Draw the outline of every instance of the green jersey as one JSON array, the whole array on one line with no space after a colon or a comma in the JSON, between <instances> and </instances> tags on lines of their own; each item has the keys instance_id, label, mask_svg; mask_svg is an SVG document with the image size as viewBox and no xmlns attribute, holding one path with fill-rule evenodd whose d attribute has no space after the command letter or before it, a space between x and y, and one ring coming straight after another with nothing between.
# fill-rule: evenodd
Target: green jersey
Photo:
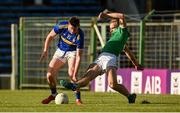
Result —
<instances>
[{"instance_id":1,"label":"green jersey","mask_svg":"<svg viewBox=\"0 0 180 113\"><path fill-rule=\"evenodd\" d=\"M111 36L109 40L105 45L102 50L102 52L107 52L113 54L117 56L122 52L127 41L129 36L129 32L128 32L127 28L123 28L119 27L115 29L111 34Z\"/></svg>"}]
</instances>

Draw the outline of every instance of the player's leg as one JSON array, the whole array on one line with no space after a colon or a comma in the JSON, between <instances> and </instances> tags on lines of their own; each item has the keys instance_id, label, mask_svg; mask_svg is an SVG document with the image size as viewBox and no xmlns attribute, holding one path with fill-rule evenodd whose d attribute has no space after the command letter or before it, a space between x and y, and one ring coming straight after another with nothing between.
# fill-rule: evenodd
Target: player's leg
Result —
<instances>
[{"instance_id":1,"label":"player's leg","mask_svg":"<svg viewBox=\"0 0 180 113\"><path fill-rule=\"evenodd\" d=\"M90 81L96 78L101 72L101 71L100 67L96 64L90 64L90 65L87 70L85 74L83 75L81 79L76 82L78 85L78 87L84 87L88 85Z\"/></svg>"},{"instance_id":2,"label":"player's leg","mask_svg":"<svg viewBox=\"0 0 180 113\"><path fill-rule=\"evenodd\" d=\"M47 76L46 74L47 78L47 81L49 85L51 91L51 95L47 98L45 98L42 102L43 104L47 104L53 100L54 100L56 95L57 95L56 84L57 84L56 81L56 74L59 70L65 63L63 60L53 57L49 64L48 70L47 72Z\"/></svg>"},{"instance_id":3,"label":"player's leg","mask_svg":"<svg viewBox=\"0 0 180 113\"><path fill-rule=\"evenodd\" d=\"M137 94L130 94L126 87L124 85L120 84L117 83L117 75L116 71L117 71L116 67L110 66L108 67L107 68L107 72L106 73L108 77L108 83L109 87L110 87L116 91L127 97L127 98L130 104L131 103L135 103L136 95Z\"/></svg>"},{"instance_id":4,"label":"player's leg","mask_svg":"<svg viewBox=\"0 0 180 113\"><path fill-rule=\"evenodd\" d=\"M54 89L52 88L56 89L56 84L57 84L56 79L57 81L56 76L56 75L59 70L59 69L63 67L65 63L62 61L58 59L53 58L51 61L50 61L48 70L47 75L47 80L50 87L50 88ZM52 94L56 94L55 93L56 91L55 89L54 93L53 92L53 91L52 89Z\"/></svg>"},{"instance_id":5,"label":"player's leg","mask_svg":"<svg viewBox=\"0 0 180 113\"><path fill-rule=\"evenodd\" d=\"M68 74L70 78L72 84L74 81L77 81L77 78L73 76L74 70L75 66L74 68L75 64L75 60L76 62L75 56L73 57L69 57L68 60ZM82 104L81 98L81 94L79 89L75 90L74 92L76 99L76 104L80 105L81 104ZM72 82L72 80L73 80L73 81Z\"/></svg>"},{"instance_id":6,"label":"player's leg","mask_svg":"<svg viewBox=\"0 0 180 113\"><path fill-rule=\"evenodd\" d=\"M83 77L79 79L76 83L73 84L66 81L61 81L60 84L66 88L70 89L75 90L78 88L83 87L87 85L88 85L89 82L97 77L101 72L101 71L100 67L96 64L91 64L84 75L83 76Z\"/></svg>"},{"instance_id":7,"label":"player's leg","mask_svg":"<svg viewBox=\"0 0 180 113\"><path fill-rule=\"evenodd\" d=\"M71 82L75 81L77 81L77 78L73 76L74 71L75 67L75 63L76 61L75 54L73 57L69 57L67 58L68 64L68 74L71 81ZM74 81L72 81L72 80L73 80Z\"/></svg>"},{"instance_id":8,"label":"player's leg","mask_svg":"<svg viewBox=\"0 0 180 113\"><path fill-rule=\"evenodd\" d=\"M86 86L89 82L98 76L102 71L102 70L99 65L100 64L98 64L100 60L99 59L98 57L95 62L89 65L88 69L87 70L83 76L82 75L81 79L80 79L75 83L77 84L73 84L66 81L61 80L60 82L60 86L61 85L68 89L76 90L78 88Z\"/></svg>"},{"instance_id":9,"label":"player's leg","mask_svg":"<svg viewBox=\"0 0 180 113\"><path fill-rule=\"evenodd\" d=\"M107 67L107 72L106 73L108 77L108 83L109 87L117 91L127 97L128 97L129 93L128 90L123 86L125 85L119 84L117 82L117 76L116 72L117 68L112 66L108 66L110 67Z\"/></svg>"}]
</instances>

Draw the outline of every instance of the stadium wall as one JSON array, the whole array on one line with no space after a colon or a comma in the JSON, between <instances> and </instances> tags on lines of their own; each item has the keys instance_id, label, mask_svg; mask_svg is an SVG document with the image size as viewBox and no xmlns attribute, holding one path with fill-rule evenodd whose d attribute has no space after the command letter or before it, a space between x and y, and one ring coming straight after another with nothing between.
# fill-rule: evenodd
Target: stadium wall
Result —
<instances>
[{"instance_id":1,"label":"stadium wall","mask_svg":"<svg viewBox=\"0 0 180 113\"><path fill-rule=\"evenodd\" d=\"M171 71L167 69L145 69L142 71L135 71L137 70L130 68L119 69L117 71L117 75L118 83L120 83L126 86L128 90L132 93L143 94L176 94L180 95L180 71ZM98 76L95 80L91 82L91 91L100 92L116 92L108 86L107 77L105 74L101 76Z\"/></svg>"}]
</instances>

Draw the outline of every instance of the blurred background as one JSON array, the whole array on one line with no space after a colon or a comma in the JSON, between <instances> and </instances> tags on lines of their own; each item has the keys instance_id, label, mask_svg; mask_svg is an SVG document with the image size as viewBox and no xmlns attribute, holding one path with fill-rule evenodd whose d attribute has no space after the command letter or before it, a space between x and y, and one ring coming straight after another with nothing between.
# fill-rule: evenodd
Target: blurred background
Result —
<instances>
[{"instance_id":1,"label":"blurred background","mask_svg":"<svg viewBox=\"0 0 180 113\"><path fill-rule=\"evenodd\" d=\"M147 68L154 68L159 69L163 68L173 70L180 69L180 4L180 0L4 0L0 2L0 89L9 89L13 87L16 89L26 87L48 87L46 81L46 70L49 62L56 48L56 43L58 40L54 41L50 49L50 53L48 59L41 64L38 62L46 36L55 24L60 21L67 20L71 16L79 16L81 20L81 26L85 33L85 51L81 65L80 74L81 76L89 63L93 61L93 60L99 52L101 45L99 41L93 33L92 26L93 17L96 17L99 13L105 9L125 13L131 35L128 45L140 62L142 64ZM98 23L98 28L104 39L104 41L108 40L108 30L107 23ZM120 68L133 67L124 54L121 55L118 64ZM67 66L59 72L60 76L58 79L67 79ZM92 39L98 40L94 43ZM153 14L149 14L152 10ZM140 41L140 37L144 41Z\"/></svg>"}]
</instances>

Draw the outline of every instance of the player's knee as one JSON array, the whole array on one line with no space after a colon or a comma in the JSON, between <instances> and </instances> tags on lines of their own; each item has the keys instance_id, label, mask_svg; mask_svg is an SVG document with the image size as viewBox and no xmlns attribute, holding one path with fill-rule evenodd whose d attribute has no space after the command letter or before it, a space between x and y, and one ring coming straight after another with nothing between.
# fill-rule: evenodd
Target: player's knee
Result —
<instances>
[{"instance_id":1,"label":"player's knee","mask_svg":"<svg viewBox=\"0 0 180 113\"><path fill-rule=\"evenodd\" d=\"M51 70L48 70L47 75L47 79L49 80L54 78L54 73L55 73L53 69L49 69Z\"/></svg>"},{"instance_id":2,"label":"player's knee","mask_svg":"<svg viewBox=\"0 0 180 113\"><path fill-rule=\"evenodd\" d=\"M48 80L52 78L53 76L52 72L48 72L47 74L47 78Z\"/></svg>"}]
</instances>

